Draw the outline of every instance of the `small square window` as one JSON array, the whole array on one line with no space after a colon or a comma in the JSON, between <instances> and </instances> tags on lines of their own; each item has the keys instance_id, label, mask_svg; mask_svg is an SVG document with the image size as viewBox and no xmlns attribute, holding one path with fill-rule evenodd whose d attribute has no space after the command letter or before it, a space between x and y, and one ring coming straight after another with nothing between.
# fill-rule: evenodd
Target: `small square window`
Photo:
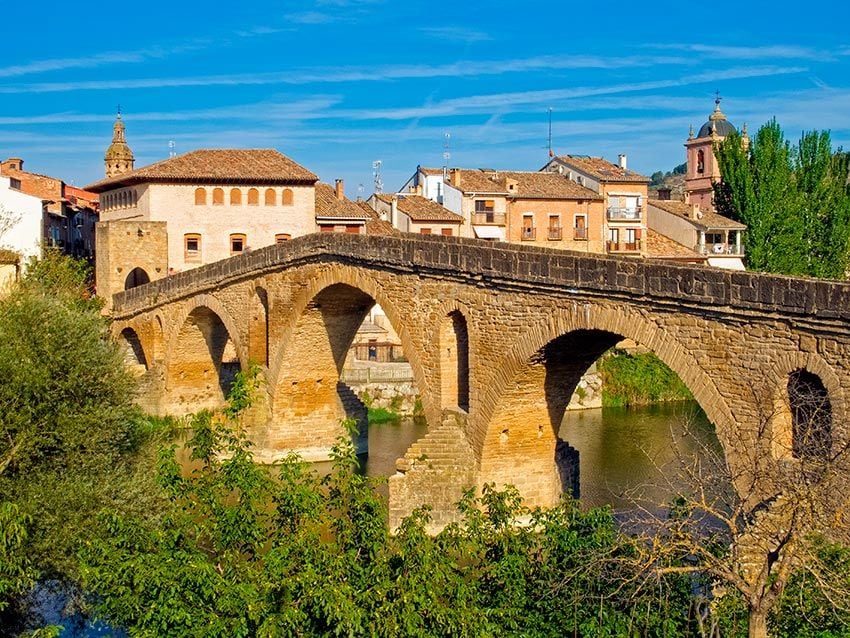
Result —
<instances>
[{"instance_id":1,"label":"small square window","mask_svg":"<svg viewBox=\"0 0 850 638\"><path fill-rule=\"evenodd\" d=\"M231 255L235 255L240 254L245 250L246 246L246 235L242 234L231 234L230 239Z\"/></svg>"}]
</instances>

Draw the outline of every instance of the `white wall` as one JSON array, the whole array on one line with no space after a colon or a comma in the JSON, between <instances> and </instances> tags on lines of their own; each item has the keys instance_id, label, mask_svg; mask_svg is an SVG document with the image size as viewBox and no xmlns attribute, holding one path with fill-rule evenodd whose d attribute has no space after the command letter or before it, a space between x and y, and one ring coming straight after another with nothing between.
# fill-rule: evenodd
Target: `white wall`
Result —
<instances>
[{"instance_id":1,"label":"white wall","mask_svg":"<svg viewBox=\"0 0 850 638\"><path fill-rule=\"evenodd\" d=\"M34 256L39 256L42 238L42 201L37 197L25 194L10 187L11 178L0 176L0 205L5 210L4 217L10 215L18 219L17 223L0 237L0 247L10 248L20 253L23 258L24 265L28 258Z\"/></svg>"}]
</instances>

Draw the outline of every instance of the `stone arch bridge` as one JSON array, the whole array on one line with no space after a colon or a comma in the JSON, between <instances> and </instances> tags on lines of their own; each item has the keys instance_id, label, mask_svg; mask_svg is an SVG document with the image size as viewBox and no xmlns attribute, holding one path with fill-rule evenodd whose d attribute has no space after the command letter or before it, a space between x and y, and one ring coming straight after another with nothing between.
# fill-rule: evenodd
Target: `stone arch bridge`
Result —
<instances>
[{"instance_id":1,"label":"stone arch bridge","mask_svg":"<svg viewBox=\"0 0 850 638\"><path fill-rule=\"evenodd\" d=\"M114 336L127 342L144 374L141 401L151 412L177 414L220 405L234 371L256 361L267 383L250 421L258 457L271 460L295 449L308 458L324 457L341 430L340 420L348 415L362 418L362 405L340 381L341 367L356 330L372 305L379 302L400 337L417 384L430 429L397 463L399 472L390 479L391 524L420 504L431 503L436 527L450 520L463 489L491 482L515 484L530 504L552 504L570 483L567 446L556 438L563 412L582 374L603 352L625 336L647 346L680 376L713 422L730 463L744 464L742 451L758 449L758 460L777 468L806 456L805 442L789 380L804 375L831 415L813 435L824 448L837 449L848 441L846 397L850 389L850 285L571 253L450 237L314 234L188 271L115 294L112 313Z\"/></svg>"}]
</instances>

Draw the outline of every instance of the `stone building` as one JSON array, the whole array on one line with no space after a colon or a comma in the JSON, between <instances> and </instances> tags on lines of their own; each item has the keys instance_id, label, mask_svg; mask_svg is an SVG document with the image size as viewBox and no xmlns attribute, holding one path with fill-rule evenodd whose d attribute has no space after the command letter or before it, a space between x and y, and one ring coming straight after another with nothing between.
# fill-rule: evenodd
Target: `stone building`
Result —
<instances>
[{"instance_id":1,"label":"stone building","mask_svg":"<svg viewBox=\"0 0 850 638\"><path fill-rule=\"evenodd\" d=\"M736 129L729 121L720 108L721 99L719 94L715 100L715 109L695 136L692 126L685 144L687 159L687 169L685 181L685 203L698 205L703 211L715 211L713 185L720 180L721 174L719 165L714 154L714 148ZM750 142L745 124L741 132L743 145L748 146Z\"/></svg>"},{"instance_id":2,"label":"stone building","mask_svg":"<svg viewBox=\"0 0 850 638\"><path fill-rule=\"evenodd\" d=\"M318 181L315 186L315 219L319 232L343 232L353 234L367 234L367 224L370 220L369 214L360 206L345 197L343 180L337 179L334 187Z\"/></svg>"},{"instance_id":3,"label":"stone building","mask_svg":"<svg viewBox=\"0 0 850 638\"><path fill-rule=\"evenodd\" d=\"M605 212L603 227L604 253L643 256L647 254L646 237L647 227L645 206L650 178L628 169L626 155L620 155L617 165L602 158L583 155L559 155L551 159L540 171L554 172L594 192L602 198Z\"/></svg>"},{"instance_id":4,"label":"stone building","mask_svg":"<svg viewBox=\"0 0 850 638\"><path fill-rule=\"evenodd\" d=\"M68 185L61 179L24 170L24 161L20 158L8 158L0 163L0 174L8 179L10 188L38 199L41 210L38 235L34 242L40 248L33 253L31 240L27 239L27 246L23 253L24 257L39 253L42 247L56 248L66 254L93 261L95 253L95 229L98 219L99 200L96 194ZM33 226L24 231L28 237L33 235ZM32 214L28 212L26 217L32 221Z\"/></svg>"}]
</instances>

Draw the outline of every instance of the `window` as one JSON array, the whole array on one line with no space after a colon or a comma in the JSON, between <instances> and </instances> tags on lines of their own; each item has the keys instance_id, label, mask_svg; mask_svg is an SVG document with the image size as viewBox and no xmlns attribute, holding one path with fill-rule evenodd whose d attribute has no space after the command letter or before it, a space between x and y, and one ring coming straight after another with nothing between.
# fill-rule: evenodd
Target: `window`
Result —
<instances>
[{"instance_id":1,"label":"window","mask_svg":"<svg viewBox=\"0 0 850 638\"><path fill-rule=\"evenodd\" d=\"M186 234L184 237L184 259L188 262L196 262L201 260L201 234Z\"/></svg>"},{"instance_id":2,"label":"window","mask_svg":"<svg viewBox=\"0 0 850 638\"><path fill-rule=\"evenodd\" d=\"M708 244L716 244L723 243L723 238L721 233L705 233L705 242Z\"/></svg>"},{"instance_id":3,"label":"window","mask_svg":"<svg viewBox=\"0 0 850 638\"><path fill-rule=\"evenodd\" d=\"M212 196L212 203L215 205L224 205L224 193L223 189L219 188L214 188Z\"/></svg>"},{"instance_id":4,"label":"window","mask_svg":"<svg viewBox=\"0 0 850 638\"><path fill-rule=\"evenodd\" d=\"M574 215L574 240L588 240L587 218L585 215Z\"/></svg>"},{"instance_id":5,"label":"window","mask_svg":"<svg viewBox=\"0 0 850 638\"><path fill-rule=\"evenodd\" d=\"M494 200L475 200L475 212L494 212Z\"/></svg>"},{"instance_id":6,"label":"window","mask_svg":"<svg viewBox=\"0 0 850 638\"><path fill-rule=\"evenodd\" d=\"M230 254L233 255L241 254L245 250L246 246L246 235L241 233L237 234L230 234Z\"/></svg>"},{"instance_id":7,"label":"window","mask_svg":"<svg viewBox=\"0 0 850 638\"><path fill-rule=\"evenodd\" d=\"M619 243L619 232L617 228L609 228L608 233L608 241L614 243Z\"/></svg>"},{"instance_id":8,"label":"window","mask_svg":"<svg viewBox=\"0 0 850 638\"><path fill-rule=\"evenodd\" d=\"M335 231L334 225L324 224L320 224L319 227L320 232L334 232L334 229Z\"/></svg>"},{"instance_id":9,"label":"window","mask_svg":"<svg viewBox=\"0 0 850 638\"><path fill-rule=\"evenodd\" d=\"M347 225L345 228L345 232L349 234L360 234L361 232L361 226L357 225Z\"/></svg>"},{"instance_id":10,"label":"window","mask_svg":"<svg viewBox=\"0 0 850 638\"><path fill-rule=\"evenodd\" d=\"M634 243L636 239L635 230L636 229L631 228L627 228L626 230L625 228L626 238L626 242L629 243Z\"/></svg>"},{"instance_id":11,"label":"window","mask_svg":"<svg viewBox=\"0 0 850 638\"><path fill-rule=\"evenodd\" d=\"M270 188L265 190L264 198L264 202L266 206L275 206L277 201L276 193L274 189Z\"/></svg>"},{"instance_id":12,"label":"window","mask_svg":"<svg viewBox=\"0 0 850 638\"><path fill-rule=\"evenodd\" d=\"M291 234L287 233L280 233L275 235L275 243L278 244L285 243L285 242L290 240L291 238Z\"/></svg>"},{"instance_id":13,"label":"window","mask_svg":"<svg viewBox=\"0 0 850 638\"><path fill-rule=\"evenodd\" d=\"M281 205L293 205L293 191L288 188L282 191L281 200Z\"/></svg>"},{"instance_id":14,"label":"window","mask_svg":"<svg viewBox=\"0 0 850 638\"><path fill-rule=\"evenodd\" d=\"M420 234L424 235L428 235L432 234L432 229L430 228L421 228L420 230Z\"/></svg>"},{"instance_id":15,"label":"window","mask_svg":"<svg viewBox=\"0 0 850 638\"><path fill-rule=\"evenodd\" d=\"M453 234L453 229L451 228L442 228L441 233L444 236L452 236Z\"/></svg>"},{"instance_id":16,"label":"window","mask_svg":"<svg viewBox=\"0 0 850 638\"><path fill-rule=\"evenodd\" d=\"M248 189L247 200L248 205L259 205L259 191L255 188Z\"/></svg>"},{"instance_id":17,"label":"window","mask_svg":"<svg viewBox=\"0 0 850 638\"><path fill-rule=\"evenodd\" d=\"M522 220L521 239L527 241L535 239L535 235L534 218L532 214L524 214Z\"/></svg>"},{"instance_id":18,"label":"window","mask_svg":"<svg viewBox=\"0 0 850 638\"><path fill-rule=\"evenodd\" d=\"M241 190L237 188L233 188L230 192L230 205L241 205L242 201L242 196Z\"/></svg>"},{"instance_id":19,"label":"window","mask_svg":"<svg viewBox=\"0 0 850 638\"><path fill-rule=\"evenodd\" d=\"M703 150L699 150L697 154L697 173L702 174L705 172L705 156Z\"/></svg>"}]
</instances>

